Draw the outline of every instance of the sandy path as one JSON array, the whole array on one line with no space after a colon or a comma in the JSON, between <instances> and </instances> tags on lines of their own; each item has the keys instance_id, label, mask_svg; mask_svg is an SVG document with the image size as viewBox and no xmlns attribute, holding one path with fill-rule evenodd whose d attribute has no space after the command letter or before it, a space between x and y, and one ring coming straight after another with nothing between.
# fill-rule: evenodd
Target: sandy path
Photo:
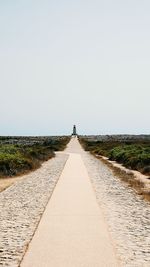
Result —
<instances>
[{"instance_id":1,"label":"sandy path","mask_svg":"<svg viewBox=\"0 0 150 267\"><path fill-rule=\"evenodd\" d=\"M37 230L29 246L29 248L22 262L21 267L50 267L48 266L57 267L92 267L98 267L103 266L108 267L118 266L118 264L110 238L107 230L107 226L104 220L103 215L97 203L94 192L80 153L82 150L77 140L76 139L72 139L66 151L70 153L69 158L66 164L59 181L48 204Z\"/></svg>"}]
</instances>

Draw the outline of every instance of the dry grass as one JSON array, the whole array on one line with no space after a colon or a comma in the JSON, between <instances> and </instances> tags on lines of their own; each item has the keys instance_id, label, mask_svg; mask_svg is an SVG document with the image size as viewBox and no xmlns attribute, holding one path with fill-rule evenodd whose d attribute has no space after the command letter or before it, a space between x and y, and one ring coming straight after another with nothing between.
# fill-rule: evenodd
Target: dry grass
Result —
<instances>
[{"instance_id":1,"label":"dry grass","mask_svg":"<svg viewBox=\"0 0 150 267\"><path fill-rule=\"evenodd\" d=\"M1 178L0 181L0 192L4 191L6 189L10 186L19 181L24 178L21 176L16 176L18 177L13 177L9 178L11 177L5 178Z\"/></svg>"}]
</instances>

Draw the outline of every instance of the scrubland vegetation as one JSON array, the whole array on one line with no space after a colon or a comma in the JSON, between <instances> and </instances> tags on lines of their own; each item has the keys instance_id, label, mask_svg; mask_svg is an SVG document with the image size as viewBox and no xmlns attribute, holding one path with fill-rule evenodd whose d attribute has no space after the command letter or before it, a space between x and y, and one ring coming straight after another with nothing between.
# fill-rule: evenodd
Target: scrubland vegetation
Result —
<instances>
[{"instance_id":1,"label":"scrubland vegetation","mask_svg":"<svg viewBox=\"0 0 150 267\"><path fill-rule=\"evenodd\" d=\"M92 153L96 155L100 155L108 157L110 160L117 161L117 162L122 164L126 167L130 169L137 170L143 173L143 174L150 175L150 141L147 137L144 141L143 137L141 140L138 138L133 138L134 140L126 138L119 140L113 138L113 140L109 139L101 141L93 138L80 137L80 141L86 151L90 151Z\"/></svg>"},{"instance_id":2,"label":"scrubland vegetation","mask_svg":"<svg viewBox=\"0 0 150 267\"><path fill-rule=\"evenodd\" d=\"M41 163L55 156L54 150L55 151L63 150L67 144L70 138L68 137L0 137L0 177L12 176L21 174L23 173L37 168L40 167Z\"/></svg>"}]
</instances>

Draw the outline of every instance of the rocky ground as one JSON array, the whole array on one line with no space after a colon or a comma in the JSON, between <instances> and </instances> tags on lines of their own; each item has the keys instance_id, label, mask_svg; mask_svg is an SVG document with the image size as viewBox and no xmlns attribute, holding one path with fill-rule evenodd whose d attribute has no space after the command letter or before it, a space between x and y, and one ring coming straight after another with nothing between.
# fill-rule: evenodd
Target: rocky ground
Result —
<instances>
[{"instance_id":1,"label":"rocky ground","mask_svg":"<svg viewBox=\"0 0 150 267\"><path fill-rule=\"evenodd\" d=\"M56 157L44 163L41 168L27 175L24 175L23 179L0 193L0 257L0 266L6 267L18 267L24 253L31 239L36 228L43 213L47 203L52 193L64 166L67 159L67 155L57 154Z\"/></svg>"},{"instance_id":2,"label":"rocky ground","mask_svg":"<svg viewBox=\"0 0 150 267\"><path fill-rule=\"evenodd\" d=\"M120 257L121 261L125 267L146 267L150 266L150 203L145 201L130 188L127 184L122 182L117 176L115 177L111 169L102 162L87 152L88 153L84 152L82 156L83 158L93 185L99 205L103 208L104 215L106 220L108 224L110 233L113 239L113 243L115 244L118 256Z\"/></svg>"}]
</instances>

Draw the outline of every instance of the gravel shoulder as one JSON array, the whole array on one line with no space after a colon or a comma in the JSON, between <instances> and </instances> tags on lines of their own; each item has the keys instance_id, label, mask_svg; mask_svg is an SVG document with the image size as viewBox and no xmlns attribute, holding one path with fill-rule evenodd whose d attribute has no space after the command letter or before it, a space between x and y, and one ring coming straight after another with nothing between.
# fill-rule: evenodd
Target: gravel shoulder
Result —
<instances>
[{"instance_id":1,"label":"gravel shoulder","mask_svg":"<svg viewBox=\"0 0 150 267\"><path fill-rule=\"evenodd\" d=\"M94 156L87 152L83 152L82 156L92 182L95 192L97 200L103 212L106 221L108 225L108 228L117 252L118 256L122 262L122 266L127 267L149 267L150 265L150 203L143 200L141 196L137 195L133 189L134 188L129 187L126 182L121 181L119 177L114 175L113 171L105 164Z\"/></svg>"},{"instance_id":2,"label":"gravel shoulder","mask_svg":"<svg viewBox=\"0 0 150 267\"><path fill-rule=\"evenodd\" d=\"M18 267L20 262L33 235L37 227L41 217L50 198L66 162L68 158L68 156L64 154L57 154L56 157L42 164L41 168L40 168L35 171L23 176L21 180L17 182L2 192L0 194L0 211L1 215L0 220L0 266L6 267Z\"/></svg>"}]
</instances>

